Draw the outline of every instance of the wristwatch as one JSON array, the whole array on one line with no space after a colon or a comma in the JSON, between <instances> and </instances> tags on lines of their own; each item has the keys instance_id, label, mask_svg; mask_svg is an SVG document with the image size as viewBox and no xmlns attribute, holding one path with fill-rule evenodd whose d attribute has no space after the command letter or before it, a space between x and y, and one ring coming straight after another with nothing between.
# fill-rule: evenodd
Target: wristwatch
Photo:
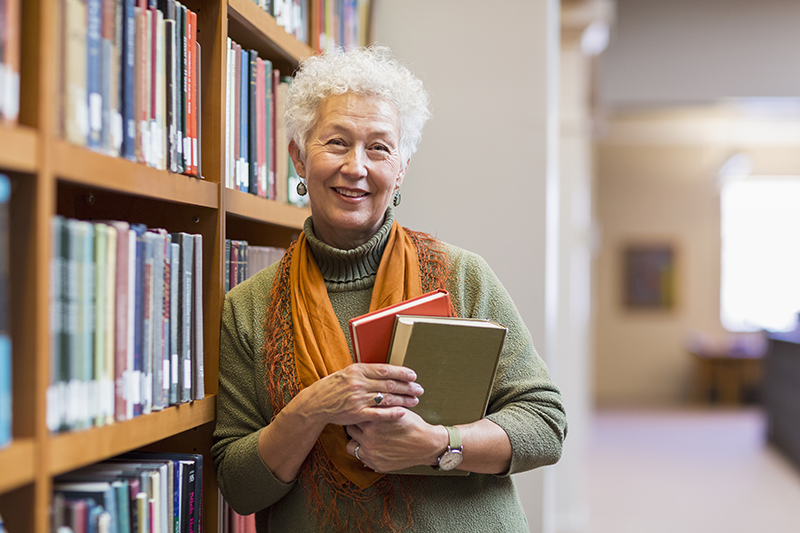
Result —
<instances>
[{"instance_id":1,"label":"wristwatch","mask_svg":"<svg viewBox=\"0 0 800 533\"><path fill-rule=\"evenodd\" d=\"M462 461L463 457L462 453L463 451L460 434L457 428L449 426L445 426L449 436L449 444L446 451L438 458L438 470L447 471L455 469Z\"/></svg>"}]
</instances>

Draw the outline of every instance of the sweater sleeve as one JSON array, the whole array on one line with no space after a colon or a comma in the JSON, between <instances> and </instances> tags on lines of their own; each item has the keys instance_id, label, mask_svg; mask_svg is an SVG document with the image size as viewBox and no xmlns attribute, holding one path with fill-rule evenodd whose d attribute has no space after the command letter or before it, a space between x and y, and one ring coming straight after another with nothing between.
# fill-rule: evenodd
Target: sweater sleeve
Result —
<instances>
[{"instance_id":1,"label":"sweater sleeve","mask_svg":"<svg viewBox=\"0 0 800 533\"><path fill-rule=\"evenodd\" d=\"M498 365L497 374L485 417L502 427L509 437L512 447L512 458L508 475L556 463L561 455L563 441L567 432L566 415L559 390L550 378L546 365L534 348L531 336L510 296L489 266L480 256L449 245L448 252L452 263L450 291L458 316L489 319L508 327L508 332Z\"/></svg>"},{"instance_id":2,"label":"sweater sleeve","mask_svg":"<svg viewBox=\"0 0 800 533\"><path fill-rule=\"evenodd\" d=\"M270 267L231 290L225 297L220 335L219 388L217 408L217 421L213 437L214 441L211 451L216 468L219 487L226 500L237 513L247 515L271 505L286 495L295 483L285 484L276 478L262 460L257 445L260 432L272 418L270 403L266 396L264 381L265 372L261 356L264 341L263 322L266 313L267 297L276 268Z\"/></svg>"}]
</instances>

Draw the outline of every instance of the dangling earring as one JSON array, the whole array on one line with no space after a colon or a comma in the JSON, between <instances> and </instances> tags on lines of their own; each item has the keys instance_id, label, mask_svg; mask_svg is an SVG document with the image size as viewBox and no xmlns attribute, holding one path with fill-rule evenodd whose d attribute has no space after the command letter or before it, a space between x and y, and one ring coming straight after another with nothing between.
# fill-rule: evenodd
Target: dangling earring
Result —
<instances>
[{"instance_id":1,"label":"dangling earring","mask_svg":"<svg viewBox=\"0 0 800 533\"><path fill-rule=\"evenodd\" d=\"M301 180L297 183L296 191L299 196L305 196L308 192L307 187L304 182Z\"/></svg>"},{"instance_id":2,"label":"dangling earring","mask_svg":"<svg viewBox=\"0 0 800 533\"><path fill-rule=\"evenodd\" d=\"M400 205L401 201L401 195L398 189L393 196L393 202L392 200L393 207L397 207Z\"/></svg>"}]
</instances>

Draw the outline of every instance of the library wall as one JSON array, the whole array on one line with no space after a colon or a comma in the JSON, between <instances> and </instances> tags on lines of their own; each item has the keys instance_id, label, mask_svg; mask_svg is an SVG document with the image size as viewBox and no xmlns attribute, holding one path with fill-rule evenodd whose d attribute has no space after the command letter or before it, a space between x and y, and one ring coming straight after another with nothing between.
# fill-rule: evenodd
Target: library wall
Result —
<instances>
[{"instance_id":1,"label":"library wall","mask_svg":"<svg viewBox=\"0 0 800 533\"><path fill-rule=\"evenodd\" d=\"M720 282L720 208L716 177L721 166L734 152L745 151L753 157L753 174L800 175L799 139L796 133L780 138L776 132L796 132L800 123L797 118L776 120L746 118L731 108L718 107L711 109L677 109L672 111L620 115L609 122L607 133L597 146L597 216L602 238L596 262L596 284L597 290L594 388L599 405L671 405L686 402L692 375L691 359L682 347L684 336L690 329L698 329L712 335L724 334L719 318ZM674 243L677 251L677 280L676 305L673 311L629 311L622 304L621 252L624 244L655 241ZM769 141L756 141L751 134L759 128L773 132Z\"/></svg>"}]
</instances>

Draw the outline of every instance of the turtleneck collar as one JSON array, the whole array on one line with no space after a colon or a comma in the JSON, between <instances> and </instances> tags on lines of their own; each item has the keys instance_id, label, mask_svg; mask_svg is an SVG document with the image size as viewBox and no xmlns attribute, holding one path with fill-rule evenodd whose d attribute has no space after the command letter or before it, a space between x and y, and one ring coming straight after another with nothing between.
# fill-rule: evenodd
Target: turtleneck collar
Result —
<instances>
[{"instance_id":1,"label":"turtleneck collar","mask_svg":"<svg viewBox=\"0 0 800 533\"><path fill-rule=\"evenodd\" d=\"M384 223L370 240L357 248L346 250L335 248L323 242L314 235L312 216L307 218L304 224L304 233L314 257L319 267L328 291L335 292L365 289L373 286L383 252L386 246L388 238L394 219L392 207L388 206Z\"/></svg>"}]
</instances>

